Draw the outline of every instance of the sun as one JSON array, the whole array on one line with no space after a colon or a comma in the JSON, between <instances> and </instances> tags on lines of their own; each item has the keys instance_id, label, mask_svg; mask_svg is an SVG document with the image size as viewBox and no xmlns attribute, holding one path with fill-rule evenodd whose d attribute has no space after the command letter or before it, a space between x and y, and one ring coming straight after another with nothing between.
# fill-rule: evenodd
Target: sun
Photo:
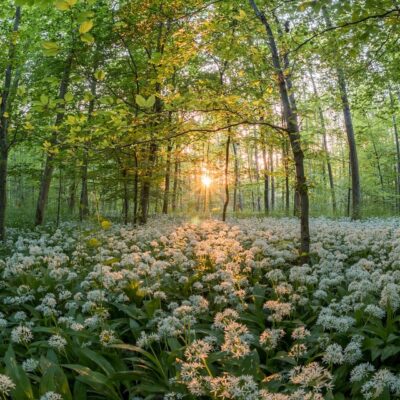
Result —
<instances>
[{"instance_id":1,"label":"sun","mask_svg":"<svg viewBox=\"0 0 400 400\"><path fill-rule=\"evenodd\" d=\"M212 181L211 177L210 177L207 175L203 175L201 176L201 180L202 184L206 187L209 187L211 185Z\"/></svg>"}]
</instances>

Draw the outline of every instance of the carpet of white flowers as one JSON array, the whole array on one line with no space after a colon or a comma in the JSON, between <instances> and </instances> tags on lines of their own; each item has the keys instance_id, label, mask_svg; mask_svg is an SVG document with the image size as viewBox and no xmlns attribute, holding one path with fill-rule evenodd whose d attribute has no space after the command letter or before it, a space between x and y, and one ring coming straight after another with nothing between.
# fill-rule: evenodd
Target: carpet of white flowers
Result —
<instances>
[{"instance_id":1,"label":"carpet of white flowers","mask_svg":"<svg viewBox=\"0 0 400 400\"><path fill-rule=\"evenodd\" d=\"M217 399L257 400L350 399L400 399L400 220L392 219L357 222L316 219L312 221L312 253L309 265L299 265L297 259L298 221L291 219L261 219L251 218L224 223L216 221L194 222L155 220L140 228L112 225L106 221L97 229L67 223L55 231L31 231L11 230L0 268L0 398L20 400Z\"/></svg>"}]
</instances>

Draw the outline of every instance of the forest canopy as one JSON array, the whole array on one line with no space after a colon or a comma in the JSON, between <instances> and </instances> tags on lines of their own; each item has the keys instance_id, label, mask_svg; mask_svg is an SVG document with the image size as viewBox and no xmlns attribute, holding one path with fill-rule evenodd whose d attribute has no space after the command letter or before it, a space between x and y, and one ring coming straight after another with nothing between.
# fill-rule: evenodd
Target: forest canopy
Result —
<instances>
[{"instance_id":1,"label":"forest canopy","mask_svg":"<svg viewBox=\"0 0 400 400\"><path fill-rule=\"evenodd\" d=\"M308 214L307 196L312 215L353 216L390 215L399 211L400 163L397 118L399 100L397 34L399 11L395 1L277 1L266 4L249 1L135 1L20 0L4 2L1 12L1 69L3 73L1 100L1 201L0 224L3 237L6 202L10 222L23 218L36 224L78 216L82 221L90 214L121 218L126 222L145 222L150 213L263 213L275 215Z\"/></svg>"}]
</instances>

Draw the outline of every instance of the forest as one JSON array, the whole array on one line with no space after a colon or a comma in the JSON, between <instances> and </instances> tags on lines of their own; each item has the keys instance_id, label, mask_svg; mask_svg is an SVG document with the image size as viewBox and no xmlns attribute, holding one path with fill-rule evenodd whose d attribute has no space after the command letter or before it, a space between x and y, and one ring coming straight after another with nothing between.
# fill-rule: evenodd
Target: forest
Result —
<instances>
[{"instance_id":1,"label":"forest","mask_svg":"<svg viewBox=\"0 0 400 400\"><path fill-rule=\"evenodd\" d=\"M400 399L400 21L399 0L0 0L0 400L189 400L194 399L277 400Z\"/></svg>"}]
</instances>

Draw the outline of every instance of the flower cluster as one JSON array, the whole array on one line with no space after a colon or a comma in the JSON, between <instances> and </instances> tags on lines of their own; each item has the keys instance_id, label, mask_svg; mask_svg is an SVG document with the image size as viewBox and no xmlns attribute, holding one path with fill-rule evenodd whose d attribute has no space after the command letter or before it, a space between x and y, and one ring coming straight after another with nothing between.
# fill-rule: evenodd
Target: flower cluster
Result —
<instances>
[{"instance_id":1,"label":"flower cluster","mask_svg":"<svg viewBox=\"0 0 400 400\"><path fill-rule=\"evenodd\" d=\"M45 400L71 398L76 380L78 390L100 399L135 398L189 399L195 397L219 399L282 400L337 398L377 399L400 396L400 376L396 362L400 345L399 324L400 294L400 223L395 219L356 222L313 219L311 225L313 238L309 264L299 265L297 251L299 240L296 220L289 219L249 218L226 223L216 221L188 222L175 220L151 221L145 228L103 224L102 229L66 223L56 230L10 231L7 246L9 253L0 264L0 334L6 353L0 356L0 394L4 397L23 384L29 396Z\"/></svg>"}]
</instances>

